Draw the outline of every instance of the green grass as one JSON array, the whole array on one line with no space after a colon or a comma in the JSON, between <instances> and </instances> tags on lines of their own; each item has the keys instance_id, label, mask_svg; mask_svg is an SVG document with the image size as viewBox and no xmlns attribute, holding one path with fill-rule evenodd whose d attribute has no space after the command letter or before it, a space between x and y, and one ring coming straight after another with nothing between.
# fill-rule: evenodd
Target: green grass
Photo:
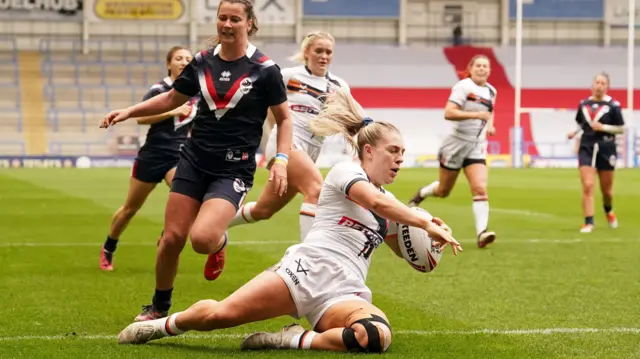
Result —
<instances>
[{"instance_id":1,"label":"green grass","mask_svg":"<svg viewBox=\"0 0 640 359\"><path fill-rule=\"evenodd\" d=\"M622 226L614 231L607 227L597 199L596 232L586 235L577 233L581 223L580 188L576 170L519 170L495 169L490 172L491 226L499 235L497 242L486 250L476 249L469 188L462 176L450 198L428 200L423 206L447 221L466 249L458 258L447 253L435 273L419 274L382 247L374 255L368 283L374 294L374 303L388 314L395 334L389 358L640 358L640 331L622 332L611 328L640 328L640 272L637 267L640 256L640 186L640 171L624 170L617 171L615 208ZM115 358L310 357L318 358L343 357L347 354L286 352L240 353L241 335L256 330L278 330L282 325L291 323L292 318L281 318L213 333L193 334L140 346L118 346L114 338L152 297L154 281L155 242L161 229L167 190L163 185L155 191L124 234L116 256L114 273L98 271L98 252L114 210L123 202L128 184L128 170L107 169L17 169L0 171L0 358ZM201 274L205 258L194 253L187 245L183 253L174 296L174 310L182 310L201 298L221 299L279 259L288 245L298 239L299 198L269 221L232 229L225 273L215 282L206 282ZM418 187L435 179L435 170L402 170L398 182L389 188L399 199L407 200ZM595 328L593 332L532 332L544 328ZM265 171L261 169L249 198L256 198L265 180Z\"/></svg>"}]
</instances>

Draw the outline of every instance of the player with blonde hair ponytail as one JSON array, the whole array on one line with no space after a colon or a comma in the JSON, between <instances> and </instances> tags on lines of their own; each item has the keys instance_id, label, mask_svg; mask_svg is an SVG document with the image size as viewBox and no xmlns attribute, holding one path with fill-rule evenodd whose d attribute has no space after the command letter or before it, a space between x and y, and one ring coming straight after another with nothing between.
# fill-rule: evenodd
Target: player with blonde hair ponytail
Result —
<instances>
[{"instance_id":1,"label":"player with blonde hair ponytail","mask_svg":"<svg viewBox=\"0 0 640 359\"><path fill-rule=\"evenodd\" d=\"M263 139L264 150L269 166L280 161L288 161L288 191L282 196L275 195L268 183L257 201L247 203L240 208L232 222L232 226L252 223L270 218L287 204L300 192L303 196L303 203L300 209L300 239L303 240L308 232L315 216L318 198L323 182L322 176L315 164L320 152L325 138L312 134L308 124L320 113L327 94L343 91L349 93L349 87L345 81L329 72L328 68L332 61L334 41L334 37L325 32L312 32L305 37L301 43L299 51L290 58L292 61L299 62L302 66L287 68L281 71L286 88L290 111L294 123L293 146L289 159L278 158L276 151L277 143L277 130L271 131L274 123L268 118L264 126Z\"/></svg>"},{"instance_id":2,"label":"player with blonde hair ponytail","mask_svg":"<svg viewBox=\"0 0 640 359\"><path fill-rule=\"evenodd\" d=\"M143 344L149 341L183 334L188 331L208 331L227 328L287 315L297 318L305 317L311 326L309 330L295 323L275 333L260 332L249 335L242 341L241 348L255 350L271 349L320 350L341 352L384 353L389 349L393 339L391 324L384 311L372 304L372 293L365 283L375 250L385 242L400 259L395 264L405 265L397 235L398 223L424 229L430 237L442 247L450 245L455 255L462 248L441 220L429 215L422 215L402 203L382 186L393 183L403 161L404 147L402 136L393 125L363 117L357 104L343 91L327 97L326 105L311 126L315 134L357 134L357 141L349 141L357 146L360 164L349 161L336 164L326 176L318 201L317 215L304 242L289 247L280 261L260 274L222 301L208 300L199 301L183 312L174 313L168 318L131 324L118 335L118 342L124 344Z\"/></svg>"}]
</instances>

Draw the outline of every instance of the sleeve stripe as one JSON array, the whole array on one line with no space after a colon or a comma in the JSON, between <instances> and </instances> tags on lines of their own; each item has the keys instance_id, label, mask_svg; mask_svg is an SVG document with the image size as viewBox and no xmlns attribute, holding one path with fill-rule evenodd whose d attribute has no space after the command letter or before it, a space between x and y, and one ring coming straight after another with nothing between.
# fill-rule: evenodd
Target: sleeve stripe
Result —
<instances>
[{"instance_id":1,"label":"sleeve stripe","mask_svg":"<svg viewBox=\"0 0 640 359\"><path fill-rule=\"evenodd\" d=\"M349 192L352 186L356 183L361 181L365 181L368 182L367 179L360 177L359 177L352 179L345 187L345 191L344 191L346 195L349 195Z\"/></svg>"}]
</instances>

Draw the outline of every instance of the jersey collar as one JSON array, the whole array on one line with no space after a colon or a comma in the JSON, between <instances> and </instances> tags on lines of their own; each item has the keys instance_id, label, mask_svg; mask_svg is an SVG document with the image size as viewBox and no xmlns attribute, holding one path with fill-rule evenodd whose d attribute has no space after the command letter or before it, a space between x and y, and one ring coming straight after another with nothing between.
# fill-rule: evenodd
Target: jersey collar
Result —
<instances>
[{"instance_id":1,"label":"jersey collar","mask_svg":"<svg viewBox=\"0 0 640 359\"><path fill-rule=\"evenodd\" d=\"M310 75L318 77L319 76L314 75L310 69L309 69L307 65L304 66L305 69ZM324 77L329 80L330 79L329 72L328 70Z\"/></svg>"},{"instance_id":2,"label":"jersey collar","mask_svg":"<svg viewBox=\"0 0 640 359\"><path fill-rule=\"evenodd\" d=\"M163 79L163 81L169 86L167 87L171 87L173 84L173 80L168 76Z\"/></svg>"}]
</instances>

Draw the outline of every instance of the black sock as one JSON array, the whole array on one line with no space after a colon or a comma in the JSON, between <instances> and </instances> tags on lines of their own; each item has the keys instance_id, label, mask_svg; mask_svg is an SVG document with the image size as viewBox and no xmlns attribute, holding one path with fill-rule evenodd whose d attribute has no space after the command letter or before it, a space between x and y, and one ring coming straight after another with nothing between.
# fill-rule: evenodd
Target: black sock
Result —
<instances>
[{"instance_id":1,"label":"black sock","mask_svg":"<svg viewBox=\"0 0 640 359\"><path fill-rule=\"evenodd\" d=\"M612 210L612 206L610 205L604 205L604 210L606 214L609 214Z\"/></svg>"},{"instance_id":2,"label":"black sock","mask_svg":"<svg viewBox=\"0 0 640 359\"><path fill-rule=\"evenodd\" d=\"M118 240L119 239L114 239L109 236L107 236L107 238L103 246L105 250L112 253L116 251Z\"/></svg>"},{"instance_id":3,"label":"black sock","mask_svg":"<svg viewBox=\"0 0 640 359\"><path fill-rule=\"evenodd\" d=\"M594 220L593 216L587 216L589 217L585 217L585 224L590 225L588 224L592 225L594 224Z\"/></svg>"},{"instance_id":4,"label":"black sock","mask_svg":"<svg viewBox=\"0 0 640 359\"><path fill-rule=\"evenodd\" d=\"M155 309L163 311L168 311L172 304L172 294L173 288L167 290L160 290L156 289L153 298L152 302Z\"/></svg>"}]
</instances>

